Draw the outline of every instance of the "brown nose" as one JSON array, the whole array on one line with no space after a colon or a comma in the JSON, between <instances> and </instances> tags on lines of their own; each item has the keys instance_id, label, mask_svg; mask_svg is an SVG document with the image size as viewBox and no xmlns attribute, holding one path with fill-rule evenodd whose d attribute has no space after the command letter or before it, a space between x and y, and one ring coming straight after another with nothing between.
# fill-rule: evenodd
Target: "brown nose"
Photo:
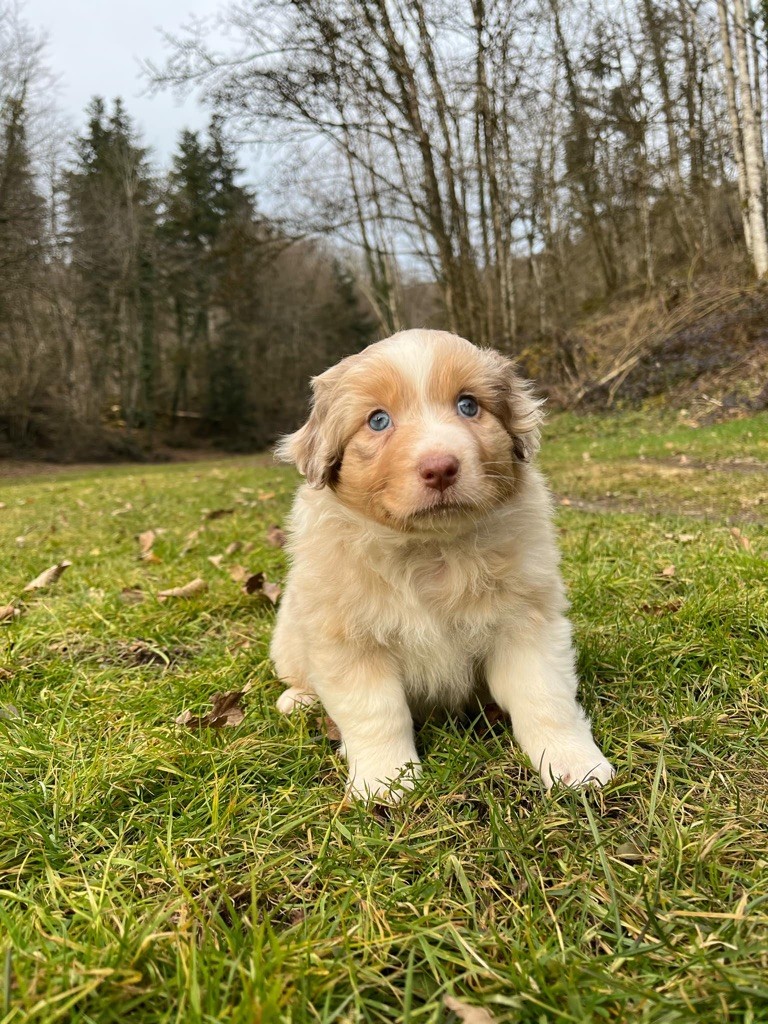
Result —
<instances>
[{"instance_id":1,"label":"brown nose","mask_svg":"<svg viewBox=\"0 0 768 1024\"><path fill-rule=\"evenodd\" d=\"M426 486L442 492L455 483L458 475L460 465L458 459L450 455L442 455L438 456L428 456L421 461L418 467L418 471Z\"/></svg>"}]
</instances>

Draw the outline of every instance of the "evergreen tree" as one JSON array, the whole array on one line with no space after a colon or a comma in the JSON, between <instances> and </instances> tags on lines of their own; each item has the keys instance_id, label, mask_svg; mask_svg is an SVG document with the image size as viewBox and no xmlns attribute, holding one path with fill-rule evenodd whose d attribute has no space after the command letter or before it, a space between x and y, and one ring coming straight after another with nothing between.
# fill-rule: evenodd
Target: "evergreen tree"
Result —
<instances>
[{"instance_id":1,"label":"evergreen tree","mask_svg":"<svg viewBox=\"0 0 768 1024\"><path fill-rule=\"evenodd\" d=\"M76 275L75 300L77 311L92 331L93 343L91 370L94 394L99 400L110 377L116 376L121 416L129 427L152 420L152 388L154 368L154 241L156 214L155 187L149 171L146 150L137 143L134 129L121 100L117 98L109 115L103 100L97 96L88 107L88 128L76 142L76 162L66 176L67 202L72 260Z\"/></svg>"}]
</instances>

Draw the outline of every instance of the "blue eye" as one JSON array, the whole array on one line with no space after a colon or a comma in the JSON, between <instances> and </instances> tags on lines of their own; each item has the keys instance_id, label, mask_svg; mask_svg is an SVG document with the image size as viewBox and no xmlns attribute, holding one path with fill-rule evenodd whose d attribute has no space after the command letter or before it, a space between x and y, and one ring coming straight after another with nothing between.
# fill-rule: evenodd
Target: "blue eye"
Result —
<instances>
[{"instance_id":1,"label":"blue eye","mask_svg":"<svg viewBox=\"0 0 768 1024\"><path fill-rule=\"evenodd\" d=\"M370 415L368 419L368 424L372 430L379 432L387 429L391 424L391 418L384 410L377 410Z\"/></svg>"},{"instance_id":2,"label":"blue eye","mask_svg":"<svg viewBox=\"0 0 768 1024\"><path fill-rule=\"evenodd\" d=\"M475 398L470 395L463 395L458 398L457 408L460 415L470 418L476 416L479 411L479 407Z\"/></svg>"}]
</instances>

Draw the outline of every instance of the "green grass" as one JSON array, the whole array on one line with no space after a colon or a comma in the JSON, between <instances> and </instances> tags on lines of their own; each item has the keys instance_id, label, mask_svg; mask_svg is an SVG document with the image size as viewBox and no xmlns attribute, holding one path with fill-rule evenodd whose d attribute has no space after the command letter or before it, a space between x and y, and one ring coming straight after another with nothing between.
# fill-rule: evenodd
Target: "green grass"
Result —
<instances>
[{"instance_id":1,"label":"green grass","mask_svg":"<svg viewBox=\"0 0 768 1024\"><path fill-rule=\"evenodd\" d=\"M280 689L266 657L274 613L207 560L234 540L255 542L252 552L224 558L280 579L285 556L263 542L267 527L285 516L296 477L247 457L187 465L80 470L0 482L0 607L43 569L65 557L74 563L55 586L26 597L23 615L0 629L0 946L0 1021L50 1022L445 1022L444 994L487 1007L499 1021L759 1022L768 1020L768 503L768 416L718 427L693 429L644 420L560 417L548 427L543 460L560 500L559 525L580 655L583 699L620 776L601 794L558 792L548 798L506 730L453 723L423 729L424 781L405 804L391 811L341 807L341 766L310 711L286 721L273 708ZM205 709L212 694L249 683L245 720L237 728L194 733L173 724L180 711ZM190 601L158 603L153 594L202 575L210 589ZM135 534L163 527L154 547L161 562L140 562ZM184 553L204 508L236 510L210 522ZM142 588L144 603L123 604L123 587ZM735 457L766 462L763 474L729 462Z\"/></svg>"}]
</instances>

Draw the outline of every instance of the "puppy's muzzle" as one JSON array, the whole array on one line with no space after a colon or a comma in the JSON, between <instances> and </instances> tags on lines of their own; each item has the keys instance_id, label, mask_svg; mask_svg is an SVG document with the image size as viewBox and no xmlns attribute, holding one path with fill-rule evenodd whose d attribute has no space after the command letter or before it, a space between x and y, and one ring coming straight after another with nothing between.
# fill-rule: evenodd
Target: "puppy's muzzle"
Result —
<instances>
[{"instance_id":1,"label":"puppy's muzzle","mask_svg":"<svg viewBox=\"0 0 768 1024\"><path fill-rule=\"evenodd\" d=\"M442 493L456 482L459 473L460 465L459 460L453 455L432 455L424 458L418 465L418 472L426 486Z\"/></svg>"}]
</instances>

